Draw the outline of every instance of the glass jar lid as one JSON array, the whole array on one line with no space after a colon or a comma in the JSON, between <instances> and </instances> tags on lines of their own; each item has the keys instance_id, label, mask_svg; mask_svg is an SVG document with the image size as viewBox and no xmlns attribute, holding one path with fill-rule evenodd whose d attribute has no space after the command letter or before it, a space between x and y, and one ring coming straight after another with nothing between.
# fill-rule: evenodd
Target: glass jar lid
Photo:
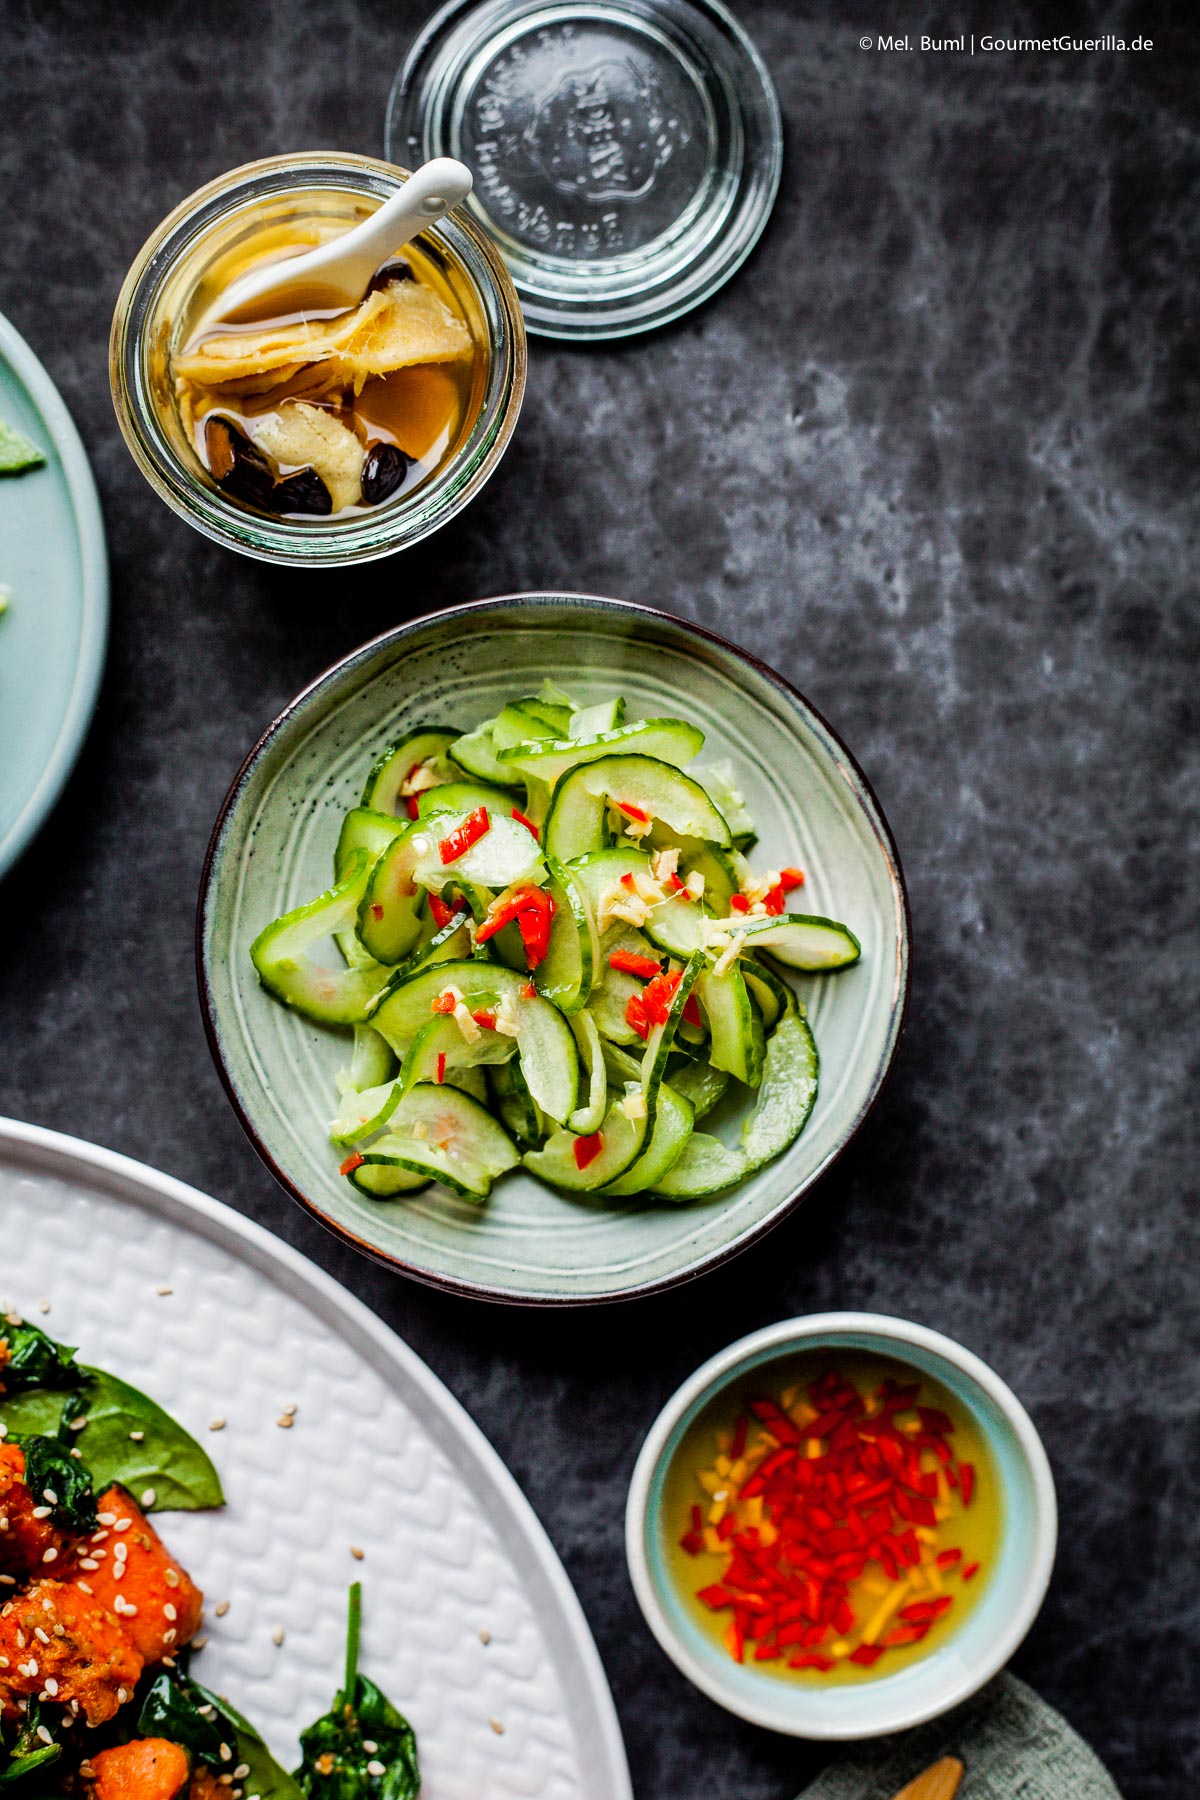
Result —
<instances>
[{"instance_id":1,"label":"glass jar lid","mask_svg":"<svg viewBox=\"0 0 1200 1800\"><path fill-rule=\"evenodd\" d=\"M778 98L762 60L740 26L717 0L597 0L584 4L537 0L450 0L421 32L395 79L388 107L386 151L389 160L410 168L438 154L458 157L474 171L475 188L469 204L507 261L531 333L574 339L618 338L661 325L704 301L730 277L749 253L767 221L778 186L783 153Z\"/></svg>"}]
</instances>

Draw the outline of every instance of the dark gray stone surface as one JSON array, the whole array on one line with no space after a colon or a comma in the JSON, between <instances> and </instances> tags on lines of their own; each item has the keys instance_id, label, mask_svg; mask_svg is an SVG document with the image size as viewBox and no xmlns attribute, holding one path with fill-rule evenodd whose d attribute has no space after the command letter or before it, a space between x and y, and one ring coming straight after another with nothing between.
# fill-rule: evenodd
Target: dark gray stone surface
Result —
<instances>
[{"instance_id":1,"label":"dark gray stone surface","mask_svg":"<svg viewBox=\"0 0 1200 1800\"><path fill-rule=\"evenodd\" d=\"M81 424L105 503L115 580L112 649L96 726L54 822L0 892L0 1110L128 1151L230 1201L324 1263L413 1343L478 1418L531 1496L581 1593L620 1705L639 1800L788 1800L823 1755L738 1725L688 1688L642 1628L623 1569L620 1512L637 1443L661 1402L695 1363L746 1328L815 1307L862 1306L909 1315L961 1337L1015 1385L1045 1436L1059 1485L1065 1531L1049 1602L1014 1666L1083 1731L1138 1800L1176 1800L1199 1783L1197 1549L1200 1545L1195 1086L1196 603L1196 39L1183 10L1105 6L1103 30L1155 36L1151 54L948 56L860 52L861 32L922 30L921 9L741 0L740 10L771 63L787 114L788 162L776 216L752 264L712 307L653 339L583 353L536 343L519 436L493 484L461 521L408 557L344 576L278 574L210 547L154 500L118 440L104 376L107 324L122 273L147 232L176 200L228 165L293 146L379 150L389 75L425 9L415 0L67 5L11 0L0 14L0 179L5 195L0 304L43 356ZM718 628L785 670L841 730L870 774L897 835L911 886L916 952L911 1020L893 1081L861 1141L794 1220L725 1271L661 1301L587 1316L475 1309L391 1278L336 1245L279 1194L241 1136L208 1059L193 989L192 913L207 832L233 770L274 711L333 658L402 617L460 598L555 584L651 601ZM1017 4L923 21L926 31L1079 28L1082 12Z\"/></svg>"}]
</instances>

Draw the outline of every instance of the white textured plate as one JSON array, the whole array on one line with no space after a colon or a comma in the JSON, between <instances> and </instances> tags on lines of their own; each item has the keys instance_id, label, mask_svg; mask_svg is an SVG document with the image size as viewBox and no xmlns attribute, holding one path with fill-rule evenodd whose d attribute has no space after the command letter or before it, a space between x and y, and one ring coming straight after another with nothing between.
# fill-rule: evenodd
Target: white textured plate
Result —
<instances>
[{"instance_id":1,"label":"white textured plate","mask_svg":"<svg viewBox=\"0 0 1200 1800\"><path fill-rule=\"evenodd\" d=\"M483 1800L511 1796L556 1800L632 1800L623 1747L604 1673L577 1599L541 1526L494 1451L427 1367L365 1308L307 1261L257 1226L179 1182L111 1152L35 1127L0 1119L0 1299L40 1321L39 1303L50 1300L47 1329L148 1391L202 1439L219 1467L229 1503L222 1513L165 1515L165 1536L206 1592L208 1645L196 1659L196 1673L254 1720L285 1765L295 1766L299 1729L326 1709L341 1676L347 1585L364 1582L364 1667L410 1718L418 1734L426 1800ZM297 1408L290 1431L274 1423L288 1404ZM226 1597L231 1609L217 1620L212 1604Z\"/></svg>"}]
</instances>

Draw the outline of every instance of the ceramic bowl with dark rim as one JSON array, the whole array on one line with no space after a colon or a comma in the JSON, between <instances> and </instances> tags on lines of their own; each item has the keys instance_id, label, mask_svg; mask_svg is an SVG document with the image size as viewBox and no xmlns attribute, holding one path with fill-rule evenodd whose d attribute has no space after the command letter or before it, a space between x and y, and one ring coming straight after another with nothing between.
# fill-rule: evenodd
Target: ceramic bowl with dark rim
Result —
<instances>
[{"instance_id":1,"label":"ceramic bowl with dark rim","mask_svg":"<svg viewBox=\"0 0 1200 1800\"><path fill-rule=\"evenodd\" d=\"M346 657L309 686L270 726L237 775L214 828L203 879L198 926L199 982L209 1040L226 1089L253 1144L287 1191L337 1235L400 1271L450 1291L512 1303L583 1304L651 1293L699 1275L751 1244L793 1209L860 1129L897 1053L909 985L909 914L897 852L878 804L850 753L816 711L778 675L729 643L671 615L621 601L559 594L528 594L470 603L404 624ZM369 1200L342 1178L326 1131L336 1106L335 1075L348 1059L346 1037L296 1016L259 986L247 952L267 922L328 887L341 816L359 797L368 769L390 742L420 722L467 730L546 677L587 703L620 691L632 716L684 716L706 732L705 757L729 757L759 830L758 860L804 867L808 908L848 922L863 946L860 963L834 976L797 978L821 1055L820 1091L807 1128L783 1155L723 1194L682 1206L564 1196L519 1170L503 1178L481 1208L433 1187L397 1201Z\"/></svg>"}]
</instances>

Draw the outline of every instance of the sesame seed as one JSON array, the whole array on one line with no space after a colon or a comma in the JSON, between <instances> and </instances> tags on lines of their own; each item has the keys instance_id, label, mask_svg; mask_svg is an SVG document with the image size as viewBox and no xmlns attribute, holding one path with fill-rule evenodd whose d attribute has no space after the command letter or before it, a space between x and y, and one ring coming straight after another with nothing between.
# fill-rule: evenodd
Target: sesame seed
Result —
<instances>
[{"instance_id":1,"label":"sesame seed","mask_svg":"<svg viewBox=\"0 0 1200 1800\"><path fill-rule=\"evenodd\" d=\"M144 1440L145 1434L143 1430L134 1430L129 1432L128 1436L131 1441L140 1443Z\"/></svg>"},{"instance_id":2,"label":"sesame seed","mask_svg":"<svg viewBox=\"0 0 1200 1800\"><path fill-rule=\"evenodd\" d=\"M360 1546L350 1545L350 1555L356 1560L360 1561L364 1559L364 1551Z\"/></svg>"},{"instance_id":3,"label":"sesame seed","mask_svg":"<svg viewBox=\"0 0 1200 1800\"><path fill-rule=\"evenodd\" d=\"M7 1586L15 1586L15 1577L5 1574L0 1574L0 1584Z\"/></svg>"},{"instance_id":4,"label":"sesame seed","mask_svg":"<svg viewBox=\"0 0 1200 1800\"><path fill-rule=\"evenodd\" d=\"M173 1288L167 1285L158 1285L155 1292L161 1297L165 1297L169 1296L174 1292Z\"/></svg>"},{"instance_id":5,"label":"sesame seed","mask_svg":"<svg viewBox=\"0 0 1200 1800\"><path fill-rule=\"evenodd\" d=\"M50 1506L54 1506L58 1504L58 1494L52 1489L48 1487L43 1490L43 1498Z\"/></svg>"},{"instance_id":6,"label":"sesame seed","mask_svg":"<svg viewBox=\"0 0 1200 1800\"><path fill-rule=\"evenodd\" d=\"M285 1633L283 1627L277 1625L272 1632L272 1640L276 1646L281 1646L285 1638Z\"/></svg>"},{"instance_id":7,"label":"sesame seed","mask_svg":"<svg viewBox=\"0 0 1200 1800\"><path fill-rule=\"evenodd\" d=\"M7 1426L0 1421L0 1437L3 1437L7 1435Z\"/></svg>"},{"instance_id":8,"label":"sesame seed","mask_svg":"<svg viewBox=\"0 0 1200 1800\"><path fill-rule=\"evenodd\" d=\"M23 1671L27 1676L32 1677L36 1676L39 1672L39 1666L35 1658L30 1657L27 1662Z\"/></svg>"},{"instance_id":9,"label":"sesame seed","mask_svg":"<svg viewBox=\"0 0 1200 1800\"><path fill-rule=\"evenodd\" d=\"M489 1726L496 1735L503 1735L505 1729L502 1723L494 1717L489 1719Z\"/></svg>"},{"instance_id":10,"label":"sesame seed","mask_svg":"<svg viewBox=\"0 0 1200 1800\"><path fill-rule=\"evenodd\" d=\"M227 1421L224 1417L217 1416L210 1421L208 1429L215 1432L225 1429Z\"/></svg>"},{"instance_id":11,"label":"sesame seed","mask_svg":"<svg viewBox=\"0 0 1200 1800\"><path fill-rule=\"evenodd\" d=\"M376 1741L363 1739L363 1749L370 1755L375 1755L378 1749L378 1745Z\"/></svg>"},{"instance_id":12,"label":"sesame seed","mask_svg":"<svg viewBox=\"0 0 1200 1800\"><path fill-rule=\"evenodd\" d=\"M48 1696L52 1698L58 1695L58 1685L57 1681L54 1677L48 1676L45 1681L45 1691Z\"/></svg>"},{"instance_id":13,"label":"sesame seed","mask_svg":"<svg viewBox=\"0 0 1200 1800\"><path fill-rule=\"evenodd\" d=\"M88 1570L93 1571L99 1568L99 1563L96 1558L92 1557L80 1559L79 1566Z\"/></svg>"},{"instance_id":14,"label":"sesame seed","mask_svg":"<svg viewBox=\"0 0 1200 1800\"><path fill-rule=\"evenodd\" d=\"M208 1641L207 1636L195 1636L191 1641L191 1646L193 1650L198 1651L202 1650L207 1645Z\"/></svg>"},{"instance_id":15,"label":"sesame seed","mask_svg":"<svg viewBox=\"0 0 1200 1800\"><path fill-rule=\"evenodd\" d=\"M35 1735L43 1742L49 1745L54 1741L48 1729L43 1725L38 1724ZM44 1310L48 1310L47 1306Z\"/></svg>"},{"instance_id":16,"label":"sesame seed","mask_svg":"<svg viewBox=\"0 0 1200 1800\"><path fill-rule=\"evenodd\" d=\"M52 1511L52 1507L48 1505L35 1506L32 1510L32 1517L39 1520L49 1517Z\"/></svg>"},{"instance_id":17,"label":"sesame seed","mask_svg":"<svg viewBox=\"0 0 1200 1800\"><path fill-rule=\"evenodd\" d=\"M478 1635L482 1644L487 1645L491 1643L491 1633L485 1628L480 1628Z\"/></svg>"},{"instance_id":18,"label":"sesame seed","mask_svg":"<svg viewBox=\"0 0 1200 1800\"><path fill-rule=\"evenodd\" d=\"M118 1704L123 1704L127 1703L128 1697L128 1691L123 1687L119 1687L117 1691Z\"/></svg>"},{"instance_id":19,"label":"sesame seed","mask_svg":"<svg viewBox=\"0 0 1200 1800\"><path fill-rule=\"evenodd\" d=\"M141 1504L144 1509L148 1509L153 1508L157 1497L155 1488L146 1488L141 1495Z\"/></svg>"},{"instance_id":20,"label":"sesame seed","mask_svg":"<svg viewBox=\"0 0 1200 1800\"><path fill-rule=\"evenodd\" d=\"M227 1762L231 1760L233 1753L229 1743L221 1742L219 1746L219 1754L222 1761Z\"/></svg>"},{"instance_id":21,"label":"sesame seed","mask_svg":"<svg viewBox=\"0 0 1200 1800\"><path fill-rule=\"evenodd\" d=\"M89 1596L93 1596L94 1591L90 1585L84 1581L80 1580L75 1584L80 1590Z\"/></svg>"},{"instance_id":22,"label":"sesame seed","mask_svg":"<svg viewBox=\"0 0 1200 1800\"><path fill-rule=\"evenodd\" d=\"M216 1604L214 1610L216 1617L224 1617L228 1612L231 1604L229 1600L224 1600Z\"/></svg>"},{"instance_id":23,"label":"sesame seed","mask_svg":"<svg viewBox=\"0 0 1200 1800\"><path fill-rule=\"evenodd\" d=\"M373 1759L367 1762L367 1774L377 1778L382 1776L386 1773L386 1769L385 1765L377 1760Z\"/></svg>"},{"instance_id":24,"label":"sesame seed","mask_svg":"<svg viewBox=\"0 0 1200 1800\"><path fill-rule=\"evenodd\" d=\"M201 1716L211 1719L215 1716L215 1710L212 1704L206 1703L197 1707L197 1710Z\"/></svg>"},{"instance_id":25,"label":"sesame seed","mask_svg":"<svg viewBox=\"0 0 1200 1800\"><path fill-rule=\"evenodd\" d=\"M48 1299L43 1298L38 1301L39 1312L44 1315L49 1313L51 1309L51 1305Z\"/></svg>"},{"instance_id":26,"label":"sesame seed","mask_svg":"<svg viewBox=\"0 0 1200 1800\"><path fill-rule=\"evenodd\" d=\"M48 1645L50 1642L50 1637L41 1626L35 1626L34 1631L34 1635L44 1644Z\"/></svg>"},{"instance_id":27,"label":"sesame seed","mask_svg":"<svg viewBox=\"0 0 1200 1800\"><path fill-rule=\"evenodd\" d=\"M126 1564L122 1561L115 1562L111 1572L114 1580L118 1581L122 1580L126 1572Z\"/></svg>"},{"instance_id":28,"label":"sesame seed","mask_svg":"<svg viewBox=\"0 0 1200 1800\"><path fill-rule=\"evenodd\" d=\"M58 1554L58 1549L52 1546L44 1551L42 1559L44 1564L50 1564L57 1560Z\"/></svg>"},{"instance_id":29,"label":"sesame seed","mask_svg":"<svg viewBox=\"0 0 1200 1800\"><path fill-rule=\"evenodd\" d=\"M112 1526L116 1523L117 1515L110 1511L98 1513L98 1523L102 1526Z\"/></svg>"},{"instance_id":30,"label":"sesame seed","mask_svg":"<svg viewBox=\"0 0 1200 1800\"><path fill-rule=\"evenodd\" d=\"M176 1641L178 1634L176 1629L173 1627L163 1633L163 1643L170 1644Z\"/></svg>"},{"instance_id":31,"label":"sesame seed","mask_svg":"<svg viewBox=\"0 0 1200 1800\"><path fill-rule=\"evenodd\" d=\"M176 1659L170 1655L164 1654L161 1660L162 1666L172 1669L177 1667Z\"/></svg>"},{"instance_id":32,"label":"sesame seed","mask_svg":"<svg viewBox=\"0 0 1200 1800\"><path fill-rule=\"evenodd\" d=\"M81 1416L71 1420L68 1424L68 1429L73 1432L78 1432L83 1430L89 1422L87 1416Z\"/></svg>"},{"instance_id":33,"label":"sesame seed","mask_svg":"<svg viewBox=\"0 0 1200 1800\"><path fill-rule=\"evenodd\" d=\"M169 1602L164 1604L163 1612L165 1617L169 1620L174 1621L178 1617L175 1605Z\"/></svg>"},{"instance_id":34,"label":"sesame seed","mask_svg":"<svg viewBox=\"0 0 1200 1800\"><path fill-rule=\"evenodd\" d=\"M164 1578L168 1586L174 1588L179 1586L179 1576L176 1570L169 1567L164 1571Z\"/></svg>"},{"instance_id":35,"label":"sesame seed","mask_svg":"<svg viewBox=\"0 0 1200 1800\"><path fill-rule=\"evenodd\" d=\"M278 1428L289 1429L294 1425L294 1418L290 1415L284 1414L277 1418L275 1422Z\"/></svg>"},{"instance_id":36,"label":"sesame seed","mask_svg":"<svg viewBox=\"0 0 1200 1800\"><path fill-rule=\"evenodd\" d=\"M68 1453L71 1459L82 1460L82 1452L76 1447L71 1447Z\"/></svg>"},{"instance_id":37,"label":"sesame seed","mask_svg":"<svg viewBox=\"0 0 1200 1800\"><path fill-rule=\"evenodd\" d=\"M224 1773L217 1778L220 1785L227 1787L231 1787L233 1782L233 1777L231 1773Z\"/></svg>"},{"instance_id":38,"label":"sesame seed","mask_svg":"<svg viewBox=\"0 0 1200 1800\"><path fill-rule=\"evenodd\" d=\"M113 1547L113 1556L115 1562L124 1563L128 1557L128 1546L123 1540L118 1540Z\"/></svg>"},{"instance_id":39,"label":"sesame seed","mask_svg":"<svg viewBox=\"0 0 1200 1800\"><path fill-rule=\"evenodd\" d=\"M233 1772L235 1780L243 1780L250 1774L250 1765L245 1762L241 1762L235 1768Z\"/></svg>"},{"instance_id":40,"label":"sesame seed","mask_svg":"<svg viewBox=\"0 0 1200 1800\"><path fill-rule=\"evenodd\" d=\"M113 1522L113 1529L119 1533L124 1532L130 1529L132 1524L132 1520L125 1518L116 1518L115 1515L108 1515L109 1522ZM100 1522L105 1522L105 1516L100 1514Z\"/></svg>"}]
</instances>

